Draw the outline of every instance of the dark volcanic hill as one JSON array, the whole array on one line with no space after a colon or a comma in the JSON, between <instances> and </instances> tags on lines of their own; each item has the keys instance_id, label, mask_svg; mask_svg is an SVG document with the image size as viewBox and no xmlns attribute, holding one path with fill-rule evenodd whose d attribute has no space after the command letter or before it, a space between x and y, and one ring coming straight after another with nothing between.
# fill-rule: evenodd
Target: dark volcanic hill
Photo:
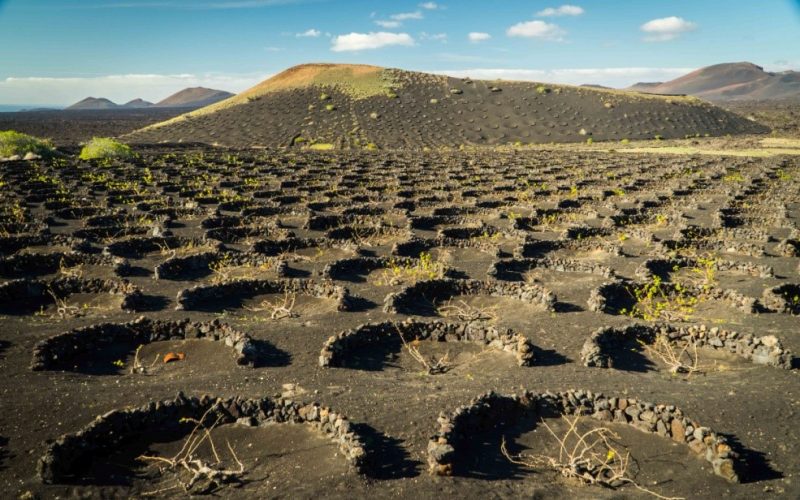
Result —
<instances>
[{"instance_id":1,"label":"dark volcanic hill","mask_svg":"<svg viewBox=\"0 0 800 500\"><path fill-rule=\"evenodd\" d=\"M126 103L121 107L125 108L132 109L148 108L154 105L152 103L144 100L140 98L137 98Z\"/></svg>"},{"instance_id":2,"label":"dark volcanic hill","mask_svg":"<svg viewBox=\"0 0 800 500\"><path fill-rule=\"evenodd\" d=\"M105 98L100 98L88 97L66 108L66 110L91 110L114 109L120 106Z\"/></svg>"},{"instance_id":3,"label":"dark volcanic hill","mask_svg":"<svg viewBox=\"0 0 800 500\"><path fill-rule=\"evenodd\" d=\"M232 98L129 134L126 141L143 143L187 141L242 147L258 146L273 147L292 146L303 147L316 143L324 147L435 148L468 145L502 145L514 143L584 142L590 137L596 140L683 138L689 135L718 135L768 132L767 128L737 115L691 97L665 97L612 90L522 82L473 80L362 65L309 64L292 68Z\"/></svg>"},{"instance_id":4,"label":"dark volcanic hill","mask_svg":"<svg viewBox=\"0 0 800 500\"><path fill-rule=\"evenodd\" d=\"M765 72L762 67L746 62L721 64L705 67L668 82L658 83L639 83L627 89L643 92L661 94L686 94L717 102L736 100L777 100L800 99L800 72L789 71L777 73Z\"/></svg>"},{"instance_id":5,"label":"dark volcanic hill","mask_svg":"<svg viewBox=\"0 0 800 500\"><path fill-rule=\"evenodd\" d=\"M235 95L225 91L210 89L202 87L193 87L184 89L158 102L155 106L160 107L193 108L197 108L210 105L226 99Z\"/></svg>"}]
</instances>

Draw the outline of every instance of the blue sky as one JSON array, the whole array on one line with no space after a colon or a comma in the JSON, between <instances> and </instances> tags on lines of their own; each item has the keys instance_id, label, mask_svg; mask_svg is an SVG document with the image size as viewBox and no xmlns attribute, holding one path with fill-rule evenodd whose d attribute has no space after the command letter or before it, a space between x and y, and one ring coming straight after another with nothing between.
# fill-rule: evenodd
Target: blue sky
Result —
<instances>
[{"instance_id":1,"label":"blue sky","mask_svg":"<svg viewBox=\"0 0 800 500\"><path fill-rule=\"evenodd\" d=\"M138 97L156 101L186 86L203 85L236 92L297 63L322 61L362 63L460 75L626 86L636 81L668 80L695 68L715 63L748 60L772 70L800 69L800 0L725 1L721 0L596 0L557 2L534 0L455 0L447 2L339 0L0 0L0 104L69 104L88 95L108 97L120 103Z\"/></svg>"}]
</instances>

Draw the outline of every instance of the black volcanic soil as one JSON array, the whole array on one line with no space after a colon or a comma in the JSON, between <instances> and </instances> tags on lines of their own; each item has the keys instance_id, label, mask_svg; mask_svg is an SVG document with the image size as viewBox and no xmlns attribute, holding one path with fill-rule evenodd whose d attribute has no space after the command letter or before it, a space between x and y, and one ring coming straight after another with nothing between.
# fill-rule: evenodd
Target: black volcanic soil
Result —
<instances>
[{"instance_id":1,"label":"black volcanic soil","mask_svg":"<svg viewBox=\"0 0 800 500\"><path fill-rule=\"evenodd\" d=\"M754 118L757 121L769 127L778 134L793 137L800 136L800 97L790 100L768 101L732 101L724 103L723 107L743 116Z\"/></svg>"},{"instance_id":2,"label":"black volcanic soil","mask_svg":"<svg viewBox=\"0 0 800 500\"><path fill-rule=\"evenodd\" d=\"M396 99L383 95L354 100L348 93L334 87L310 86L272 92L253 97L248 102L161 126L135 132L124 138L134 143L176 142L198 142L234 147L307 145L314 142L361 149L369 144L388 149L452 147L474 144L491 145L542 143L585 142L590 138L594 140L646 139L769 132L764 126L700 101L689 103L683 98L655 98L624 92L608 92L582 87L555 87L528 82L493 82L450 78L388 69L396 84ZM327 93L331 99L320 101L321 93Z\"/></svg>"},{"instance_id":3,"label":"black volcanic soil","mask_svg":"<svg viewBox=\"0 0 800 500\"><path fill-rule=\"evenodd\" d=\"M573 388L677 406L693 418L739 442L747 471L744 484L732 484L712 474L709 464L671 440L612 424L636 460L637 482L663 495L691 498L797 498L800 494L799 370L786 370L700 350L705 373L672 376L663 363L640 352L618 354L632 358L615 369L588 368L580 362L580 349L592 332L603 326L623 326L644 321L589 309L590 291L608 280L600 275L541 269L525 274L496 276L500 280L530 280L555 292L559 301L553 312L506 297L456 297L491 311L494 324L523 333L537 348L533 366L520 368L510 354L461 343L418 344L423 355L449 356L454 365L447 373L428 376L402 347L375 346L350 353L358 361L339 368L320 368L317 359L329 336L367 322L405 319L382 311L384 296L403 287L382 282L382 270L336 274L334 282L360 298L349 311L337 311L331 300L298 295L296 317L271 319L261 300L282 300L279 293L198 310L174 310L179 291L236 276L267 276L263 267L194 269L178 279L154 279L154 268L168 259L207 252L220 257L278 257L287 263L284 276L319 281L327 263L347 257L392 256L393 245L417 238L428 240L429 252L461 277L484 280L492 263L517 257L565 258L609 267L625 280L638 281L636 270L647 259L665 255L670 241L684 254L771 266L776 277L762 278L730 270L715 273L716 285L758 298L766 287L799 283L800 165L797 157L747 158L556 152L391 153L218 150L184 148L140 149L136 162L98 165L81 161L3 163L0 286L15 277L56 278L24 265L23 255L71 251L85 260L107 254L126 257L127 265L64 266L61 274L126 278L152 299L146 311L131 313L95 306L79 294L66 299L71 308L63 318L52 308L0 317L0 487L7 498L129 498L165 486L131 459L144 450L168 456L181 446L181 440L143 434L110 457L87 462L85 475L68 484L43 485L36 475L36 463L51 441L66 433L76 433L104 412L173 398L178 394L258 398L282 393L284 384L296 384L289 397L296 401L317 401L347 415L378 462L363 476L349 470L335 446L302 426L250 428L228 425L213 430L220 451L229 441L248 470L242 485L221 488L216 494L228 498L480 497L591 498L648 498L630 485L617 491L578 485L548 471L532 472L506 462L495 439L477 440L465 460L471 473L447 479L427 475L426 448L441 412L449 413L483 392L561 391ZM218 319L268 346L260 367L236 366L230 349L219 342L173 340L146 345L139 354L146 364L170 351L184 352L186 360L156 366L149 374L130 374L134 351L113 343L90 359L98 370L32 371L29 367L35 344L52 336L102 322L125 323L141 314L151 319L207 321ZM800 320L793 314L774 312L749 314L716 300L702 300L696 309L670 321L675 325L705 324L757 335L774 335L788 348L800 353ZM521 429L514 445L531 453L552 453L553 444L539 427ZM413 317L425 321L440 319L441 311L420 304ZM132 478L109 485L97 471L121 470ZM336 215L318 229L305 229L309 215ZM222 227L232 229L221 247L208 231ZM168 230L173 236L147 239Z\"/></svg>"},{"instance_id":4,"label":"black volcanic soil","mask_svg":"<svg viewBox=\"0 0 800 500\"><path fill-rule=\"evenodd\" d=\"M133 109L44 111L11 112L0 113L0 130L14 130L39 137L51 139L57 145L71 145L97 137L111 137L121 135L151 124L165 120L183 113L186 109L162 108L148 108L138 109Z\"/></svg>"}]
</instances>

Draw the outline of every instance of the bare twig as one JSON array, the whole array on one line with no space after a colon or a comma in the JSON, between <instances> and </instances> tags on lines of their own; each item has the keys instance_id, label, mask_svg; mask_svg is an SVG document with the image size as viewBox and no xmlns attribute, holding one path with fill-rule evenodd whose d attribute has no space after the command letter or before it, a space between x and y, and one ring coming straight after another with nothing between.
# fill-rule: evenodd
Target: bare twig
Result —
<instances>
[{"instance_id":1,"label":"bare twig","mask_svg":"<svg viewBox=\"0 0 800 500\"><path fill-rule=\"evenodd\" d=\"M453 304L451 299L445 305L437 307L437 312L444 317L456 317L460 320L470 323L475 322L492 321L496 321L497 317L493 309L489 308L481 308L472 306L460 299L457 304Z\"/></svg>"},{"instance_id":2,"label":"bare twig","mask_svg":"<svg viewBox=\"0 0 800 500\"><path fill-rule=\"evenodd\" d=\"M189 473L189 479L185 481L175 477L175 485L144 493L143 496L153 496L181 487L186 493L210 493L222 485L240 481L242 476L245 472L245 467L228 441L226 443L230 456L236 463L236 468L226 468L221 465L222 461L214 443L211 433L220 423L222 416L218 416L212 425L207 427L204 422L209 413L217 407L213 404L199 420L187 418L180 421L195 423L194 427L184 442L179 452L171 458L141 455L136 459L143 462L165 465L166 469L176 474L182 469ZM215 461L210 463L194 455L204 442L208 442ZM195 486L202 481L206 484L203 488L198 490Z\"/></svg>"},{"instance_id":3,"label":"bare twig","mask_svg":"<svg viewBox=\"0 0 800 500\"><path fill-rule=\"evenodd\" d=\"M412 358L424 367L428 375L440 374L449 371L452 367L449 360L449 352L440 358L436 359L432 357L428 359L421 353L416 345L416 340L411 343L408 343L399 327L394 322L393 325L399 336L405 348Z\"/></svg>"},{"instance_id":4,"label":"bare twig","mask_svg":"<svg viewBox=\"0 0 800 500\"><path fill-rule=\"evenodd\" d=\"M553 469L565 477L572 478L588 485L598 485L613 489L629 484L640 490L662 500L683 500L678 497L667 497L640 486L628 474L631 457L629 451L614 443L620 438L616 433L605 427L598 427L585 432L579 432L577 428L579 417L569 418L562 416L569 428L560 436L545 422L540 421L558 444L558 457L546 455L511 455L507 450L505 438L501 442L501 453L511 463L530 469L545 468Z\"/></svg>"},{"instance_id":5,"label":"bare twig","mask_svg":"<svg viewBox=\"0 0 800 500\"><path fill-rule=\"evenodd\" d=\"M647 353L663 362L669 369L670 373L677 374L685 374L690 375L694 373L702 373L703 369L699 365L698 347L697 340L693 337L685 341L682 348L676 346L664 335L658 335L653 344L647 344L642 342L643 347Z\"/></svg>"},{"instance_id":6,"label":"bare twig","mask_svg":"<svg viewBox=\"0 0 800 500\"><path fill-rule=\"evenodd\" d=\"M256 307L249 307L244 309L253 312L269 312L271 319L276 320L287 318L291 318L300 316L293 310L296 300L296 294L286 291L284 294L283 299L277 299L271 302L265 299Z\"/></svg>"}]
</instances>

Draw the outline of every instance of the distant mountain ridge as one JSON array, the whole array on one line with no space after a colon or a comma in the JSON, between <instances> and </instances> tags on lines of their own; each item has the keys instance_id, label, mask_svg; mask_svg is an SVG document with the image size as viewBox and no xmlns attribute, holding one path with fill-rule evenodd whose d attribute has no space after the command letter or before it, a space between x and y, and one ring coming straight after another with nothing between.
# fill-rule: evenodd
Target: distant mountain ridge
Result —
<instances>
[{"instance_id":1,"label":"distant mountain ridge","mask_svg":"<svg viewBox=\"0 0 800 500\"><path fill-rule=\"evenodd\" d=\"M122 105L117 104L106 98L88 97L66 108L68 110L97 110L120 109L141 109L153 107L166 108L198 108L219 102L235 95L225 91L200 87L193 87L184 89L171 95L155 104L140 98L134 99Z\"/></svg>"},{"instance_id":2,"label":"distant mountain ridge","mask_svg":"<svg viewBox=\"0 0 800 500\"><path fill-rule=\"evenodd\" d=\"M126 103L121 107L128 108L145 108L152 107L153 103L144 100L140 98L137 98Z\"/></svg>"},{"instance_id":3,"label":"distant mountain ridge","mask_svg":"<svg viewBox=\"0 0 800 500\"><path fill-rule=\"evenodd\" d=\"M687 94L711 101L719 102L739 100L771 100L800 99L800 71L768 72L761 67L748 62L718 64L702 68L668 82L640 82L626 89L645 93L660 94Z\"/></svg>"},{"instance_id":4,"label":"distant mountain ridge","mask_svg":"<svg viewBox=\"0 0 800 500\"><path fill-rule=\"evenodd\" d=\"M117 108L120 106L106 98L88 97L66 108L68 110L91 110L112 109Z\"/></svg>"}]
</instances>

